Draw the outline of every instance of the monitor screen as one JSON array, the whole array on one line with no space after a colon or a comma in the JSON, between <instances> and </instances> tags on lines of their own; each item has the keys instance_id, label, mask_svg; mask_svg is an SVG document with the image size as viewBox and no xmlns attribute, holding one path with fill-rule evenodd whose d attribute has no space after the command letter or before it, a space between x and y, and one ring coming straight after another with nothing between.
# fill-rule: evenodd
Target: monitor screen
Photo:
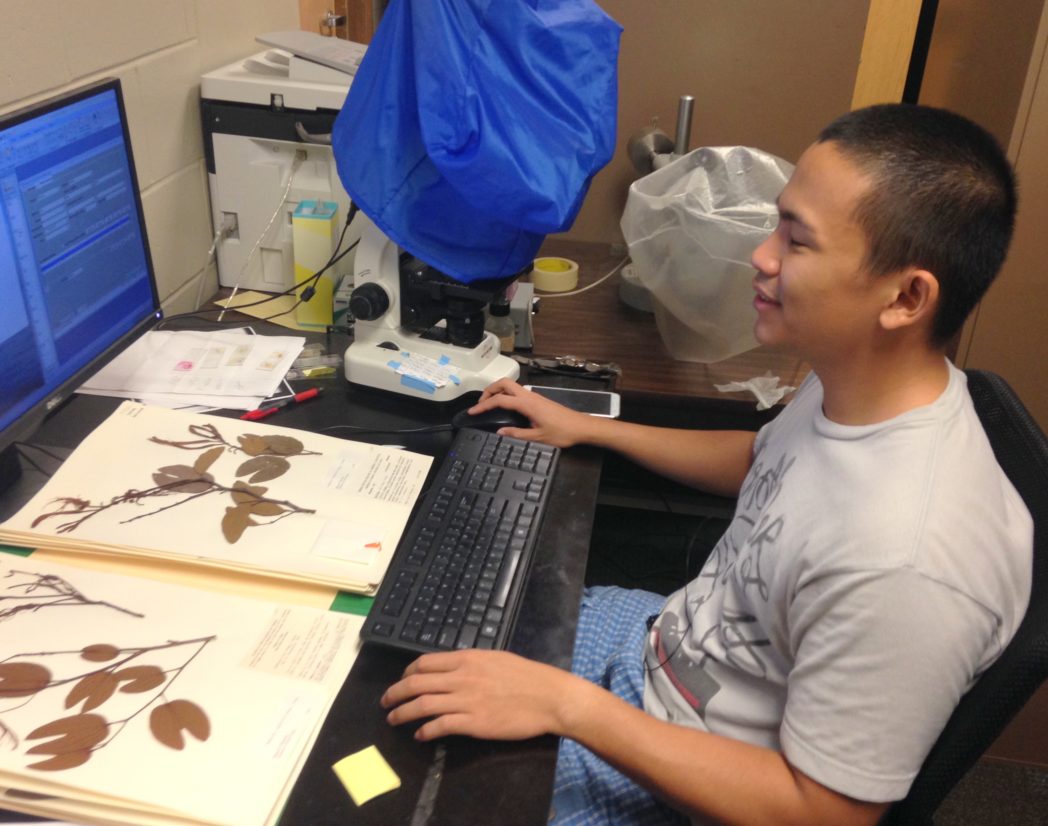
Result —
<instances>
[{"instance_id":1,"label":"monitor screen","mask_svg":"<svg viewBox=\"0 0 1048 826\"><path fill-rule=\"evenodd\" d=\"M78 384L161 317L119 81L113 78L0 117L0 280L4 294L0 306L0 451L7 451L14 441L25 438Z\"/></svg>"}]
</instances>

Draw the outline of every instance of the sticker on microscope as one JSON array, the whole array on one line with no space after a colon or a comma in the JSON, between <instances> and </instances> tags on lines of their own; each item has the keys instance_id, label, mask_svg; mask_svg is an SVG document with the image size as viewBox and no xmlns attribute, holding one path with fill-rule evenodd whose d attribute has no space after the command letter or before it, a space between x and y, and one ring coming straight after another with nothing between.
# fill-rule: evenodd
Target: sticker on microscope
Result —
<instances>
[{"instance_id":1,"label":"sticker on microscope","mask_svg":"<svg viewBox=\"0 0 1048 826\"><path fill-rule=\"evenodd\" d=\"M435 387L443 387L450 381L457 384L459 378L455 375L456 369L445 356L439 361L420 354L402 353L403 358L399 362L391 363L397 374L421 380Z\"/></svg>"}]
</instances>

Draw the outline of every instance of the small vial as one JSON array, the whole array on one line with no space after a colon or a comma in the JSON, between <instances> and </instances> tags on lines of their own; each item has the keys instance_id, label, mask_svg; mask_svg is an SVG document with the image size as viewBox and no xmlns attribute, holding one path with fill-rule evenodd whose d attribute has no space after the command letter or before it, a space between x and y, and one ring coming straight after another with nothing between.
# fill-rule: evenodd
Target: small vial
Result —
<instances>
[{"instance_id":1,"label":"small vial","mask_svg":"<svg viewBox=\"0 0 1048 826\"><path fill-rule=\"evenodd\" d=\"M508 301L502 300L496 300L491 302L488 309L488 316L485 328L496 335L499 340L499 352L510 353L515 349L515 326L510 316L510 305Z\"/></svg>"}]
</instances>

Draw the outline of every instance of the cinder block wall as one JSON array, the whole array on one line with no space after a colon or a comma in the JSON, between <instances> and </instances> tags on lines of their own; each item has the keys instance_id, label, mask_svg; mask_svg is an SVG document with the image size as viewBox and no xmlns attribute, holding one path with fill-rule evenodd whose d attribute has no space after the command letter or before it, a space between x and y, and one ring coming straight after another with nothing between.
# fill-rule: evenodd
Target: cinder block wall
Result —
<instances>
[{"instance_id":1,"label":"cinder block wall","mask_svg":"<svg viewBox=\"0 0 1048 826\"><path fill-rule=\"evenodd\" d=\"M204 268L212 236L198 101L201 74L263 49L254 40L255 34L299 28L297 0L57 0L43 5L32 0L3 0L0 51L5 56L0 73L0 111L9 111L99 78L117 76L122 84L160 297L167 315L192 310L203 278L202 295L209 296L218 287L214 267Z\"/></svg>"}]
</instances>

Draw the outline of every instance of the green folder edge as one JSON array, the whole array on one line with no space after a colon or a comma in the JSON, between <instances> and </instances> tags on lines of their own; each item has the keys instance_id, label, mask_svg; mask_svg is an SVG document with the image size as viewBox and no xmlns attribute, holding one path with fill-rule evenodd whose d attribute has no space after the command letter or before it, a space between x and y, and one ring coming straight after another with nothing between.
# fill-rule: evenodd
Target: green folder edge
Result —
<instances>
[{"instance_id":1,"label":"green folder edge","mask_svg":"<svg viewBox=\"0 0 1048 826\"><path fill-rule=\"evenodd\" d=\"M336 612L367 616L375 598L339 590L328 609ZM23 557L29 557L34 550L19 547L0 544L0 551Z\"/></svg>"}]
</instances>

